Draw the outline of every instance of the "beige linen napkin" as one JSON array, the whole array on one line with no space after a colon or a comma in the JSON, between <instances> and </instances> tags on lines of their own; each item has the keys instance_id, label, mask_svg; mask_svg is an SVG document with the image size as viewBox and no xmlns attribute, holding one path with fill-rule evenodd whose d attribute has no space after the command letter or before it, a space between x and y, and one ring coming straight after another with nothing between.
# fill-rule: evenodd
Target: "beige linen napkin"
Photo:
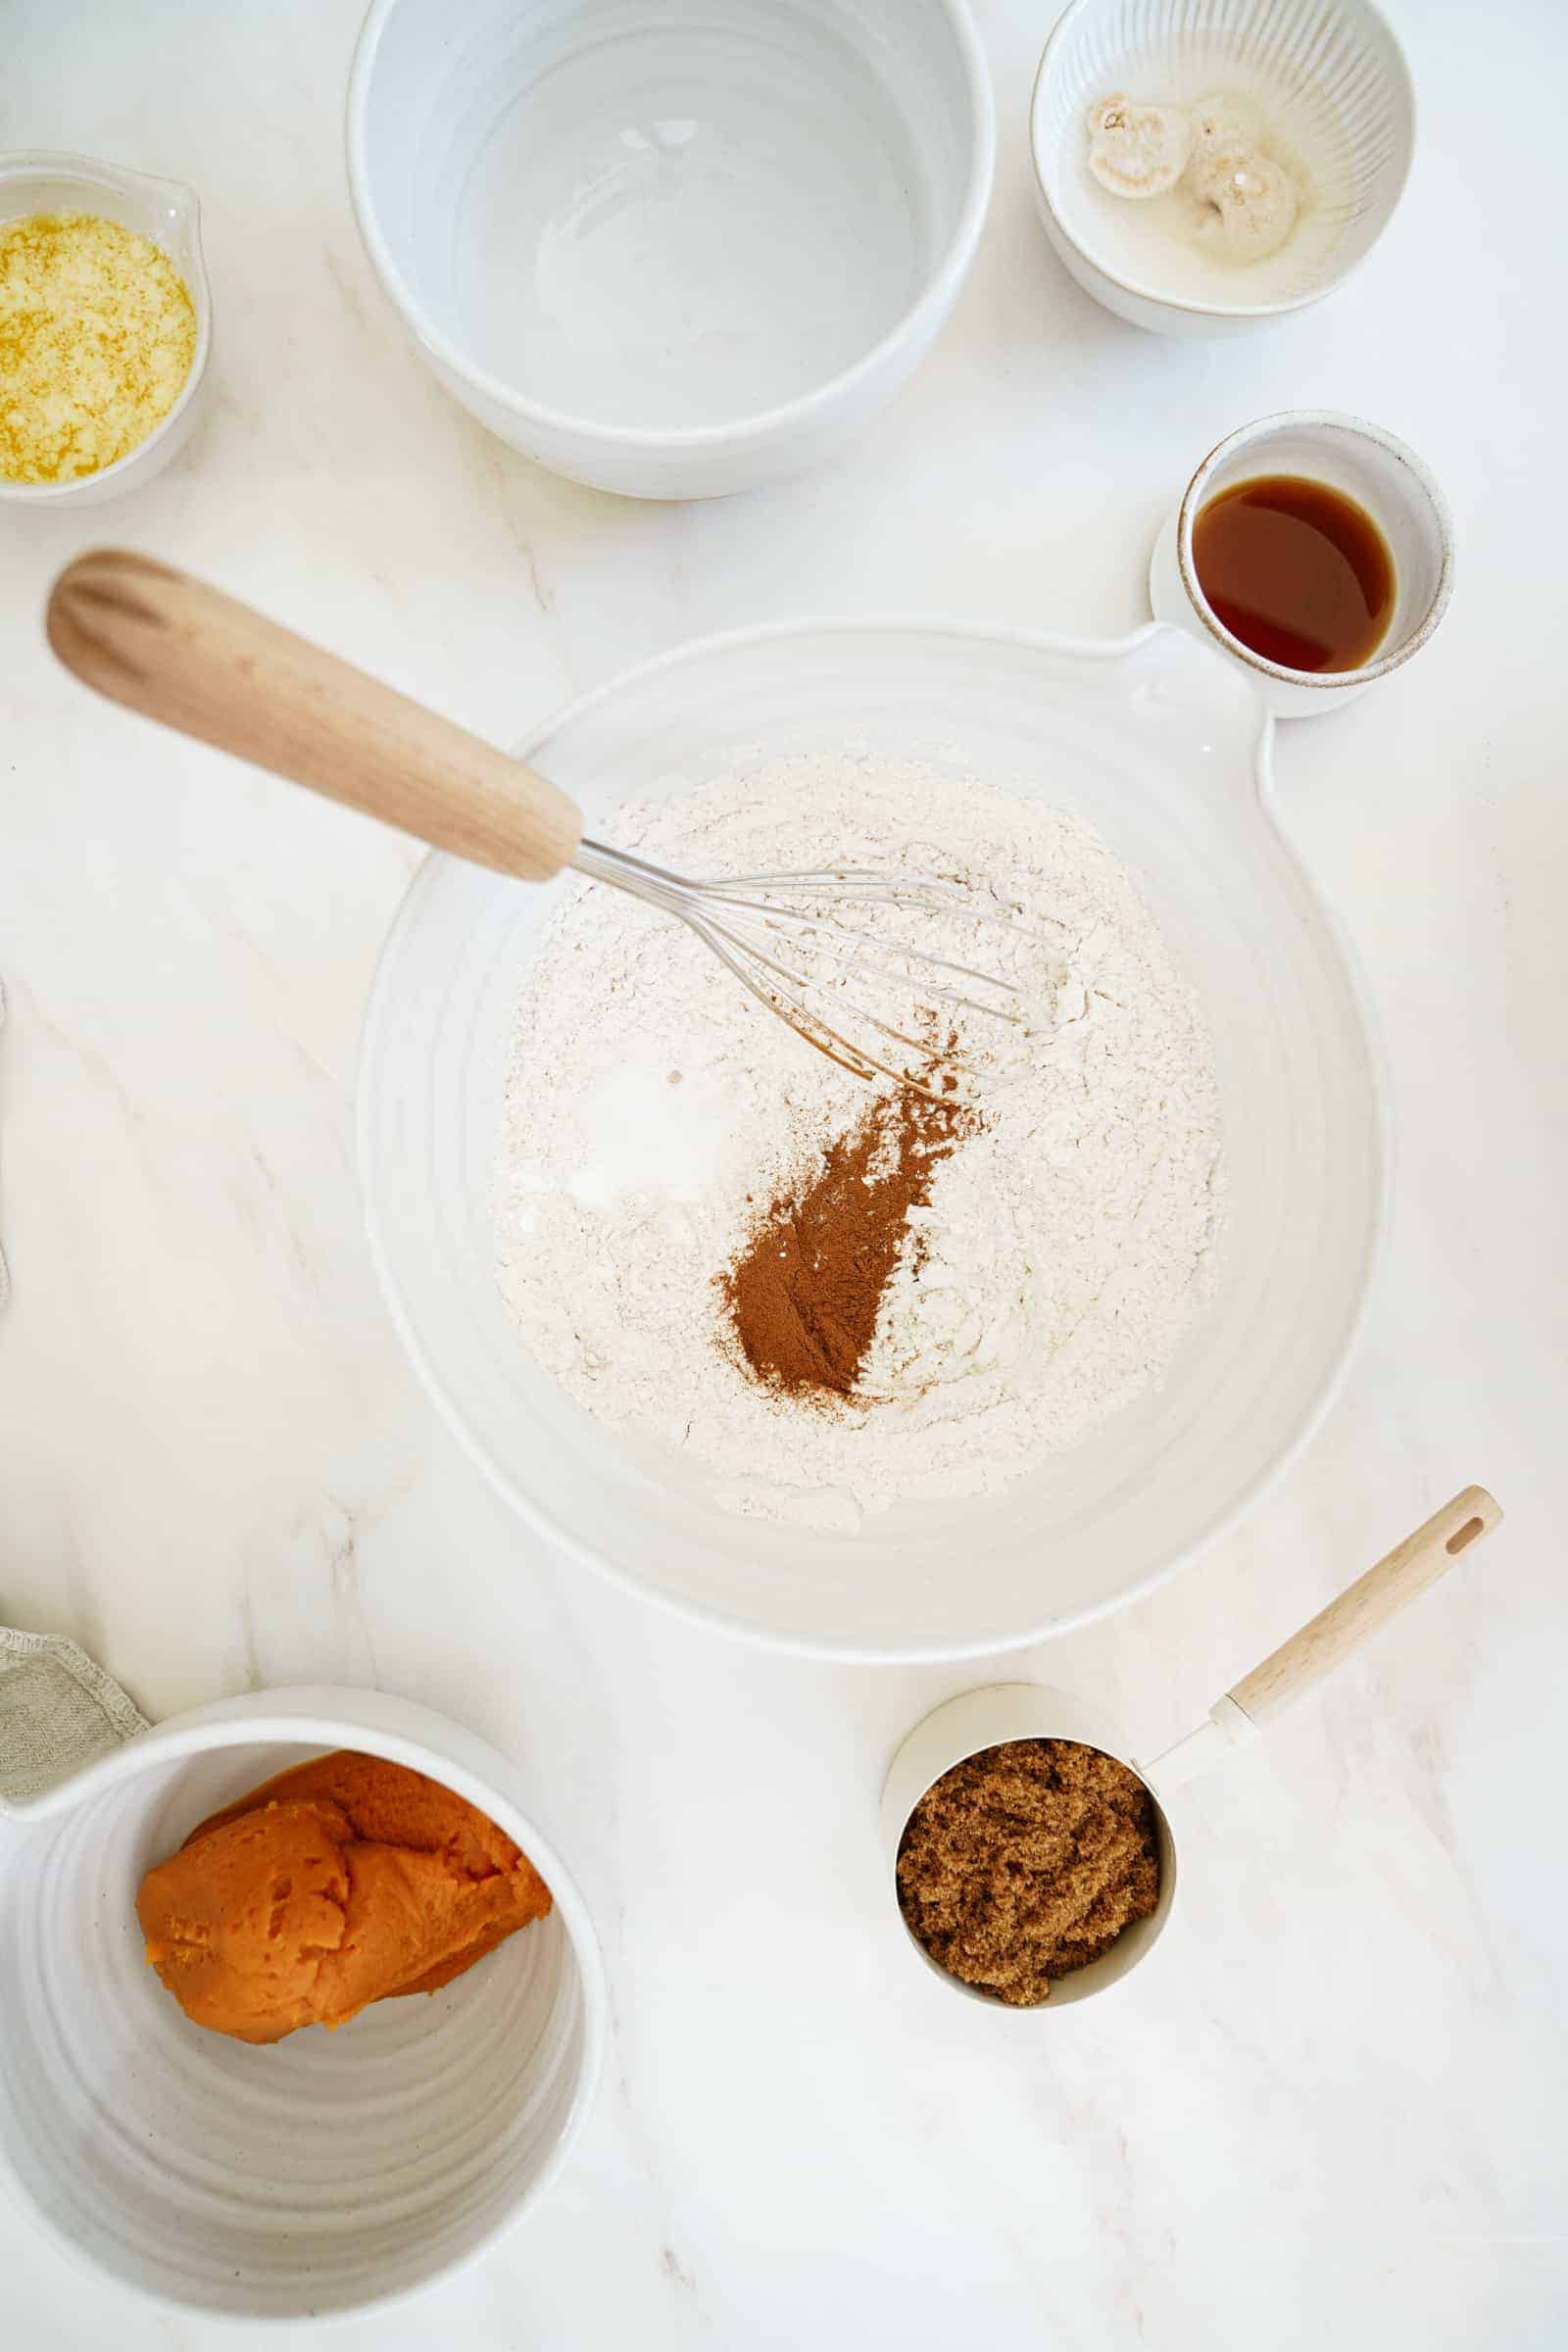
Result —
<instances>
[{"instance_id":1,"label":"beige linen napkin","mask_svg":"<svg viewBox=\"0 0 1568 2352\"><path fill-rule=\"evenodd\" d=\"M0 1627L0 1816L15 1810L17 1801L41 1794L84 1765L150 1727L123 1690L73 1642Z\"/></svg>"}]
</instances>

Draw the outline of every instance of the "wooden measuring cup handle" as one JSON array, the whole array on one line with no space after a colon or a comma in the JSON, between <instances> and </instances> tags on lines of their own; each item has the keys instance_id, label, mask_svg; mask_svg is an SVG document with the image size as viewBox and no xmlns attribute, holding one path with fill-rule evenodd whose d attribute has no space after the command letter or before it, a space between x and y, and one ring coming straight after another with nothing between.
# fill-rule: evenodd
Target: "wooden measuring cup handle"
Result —
<instances>
[{"instance_id":1,"label":"wooden measuring cup handle","mask_svg":"<svg viewBox=\"0 0 1568 2352\"><path fill-rule=\"evenodd\" d=\"M78 558L58 577L49 600L46 631L55 654L76 677L111 699L399 828L458 857L529 880L545 881L568 862L582 835L579 811L564 793L522 763L204 582L129 551L102 550Z\"/></svg>"},{"instance_id":2,"label":"wooden measuring cup handle","mask_svg":"<svg viewBox=\"0 0 1568 2352\"><path fill-rule=\"evenodd\" d=\"M1488 1491L1472 1485L1458 1494L1231 1689L1227 1698L1255 1725L1263 1726L1323 1680L1396 1615L1436 1582L1458 1555L1501 1523L1502 1511Z\"/></svg>"}]
</instances>

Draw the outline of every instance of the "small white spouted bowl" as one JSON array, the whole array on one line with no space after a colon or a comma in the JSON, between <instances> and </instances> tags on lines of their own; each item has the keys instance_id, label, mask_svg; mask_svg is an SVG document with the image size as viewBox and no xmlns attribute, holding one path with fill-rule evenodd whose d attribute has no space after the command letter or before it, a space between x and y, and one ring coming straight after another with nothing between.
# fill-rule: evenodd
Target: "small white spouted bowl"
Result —
<instances>
[{"instance_id":1,"label":"small white spouted bowl","mask_svg":"<svg viewBox=\"0 0 1568 2352\"><path fill-rule=\"evenodd\" d=\"M595 1933L566 1867L521 1806L516 1770L483 1740L425 1707L372 1690L320 1688L253 1692L166 1721L0 1824L0 2156L53 2231L122 2283L172 2305L228 2316L300 2321L393 2302L456 2270L513 2223L554 2176L588 2107L605 2036L606 2002ZM251 2046L192 2025L146 1962L134 1905L140 1878L210 1813L306 1756L344 1746L370 1752L427 1774L485 1811L528 1853L553 1892L554 1908L438 1993L377 2002L336 2033L310 2027L271 2046Z\"/></svg>"},{"instance_id":2,"label":"small white spouted bowl","mask_svg":"<svg viewBox=\"0 0 1568 2352\"><path fill-rule=\"evenodd\" d=\"M113 221L149 240L167 255L186 286L195 315L196 342L190 368L177 398L156 427L118 461L94 472L56 483L18 482L0 475L0 505L55 510L102 504L148 483L180 452L197 421L212 338L212 304L201 241L198 198L189 186L73 153L32 150L0 155L0 227L38 214L87 214Z\"/></svg>"},{"instance_id":3,"label":"small white spouted bowl","mask_svg":"<svg viewBox=\"0 0 1568 2352\"><path fill-rule=\"evenodd\" d=\"M1042 57L1031 108L1031 140L1040 213L1051 242L1077 282L1112 313L1151 331L1189 336L1232 334L1314 302L1337 286L1371 250L1394 213L1408 172L1414 137L1414 100L1407 67L1395 36L1369 0L1073 0L1054 29ZM1242 92L1260 108L1279 149L1309 192L1294 233L1276 256L1240 265L1215 258L1173 232L1164 200L1131 201L1103 190L1088 169L1087 116L1096 101L1119 91L1141 101L1188 105L1214 91Z\"/></svg>"},{"instance_id":4,"label":"small white spouted bowl","mask_svg":"<svg viewBox=\"0 0 1568 2352\"><path fill-rule=\"evenodd\" d=\"M715 495L798 471L830 454L881 408L916 366L951 311L975 250L991 188L996 134L989 76L965 0L373 0L355 62L348 104L349 181L368 249L388 292L436 376L493 433L553 470L606 490L654 499Z\"/></svg>"}]
</instances>

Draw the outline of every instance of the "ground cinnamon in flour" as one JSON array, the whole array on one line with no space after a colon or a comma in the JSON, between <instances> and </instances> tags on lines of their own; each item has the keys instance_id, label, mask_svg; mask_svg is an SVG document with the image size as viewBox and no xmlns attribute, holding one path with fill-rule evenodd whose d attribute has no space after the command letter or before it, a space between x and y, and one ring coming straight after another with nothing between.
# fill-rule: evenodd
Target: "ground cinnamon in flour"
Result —
<instances>
[{"instance_id":1,"label":"ground cinnamon in flour","mask_svg":"<svg viewBox=\"0 0 1568 2352\"><path fill-rule=\"evenodd\" d=\"M852 1395L871 1346L882 1297L908 1240L908 1212L927 1202L935 1169L974 1124L973 1112L906 1090L876 1101L858 1123L830 1146L816 1172L803 1188L780 1193L760 1215L745 1247L719 1280L739 1348L756 1377L781 1396L806 1402Z\"/></svg>"},{"instance_id":2,"label":"ground cinnamon in flour","mask_svg":"<svg viewBox=\"0 0 1568 2352\"><path fill-rule=\"evenodd\" d=\"M1140 1778L1117 1760L1083 1743L1057 1740L1025 1740L999 1744L961 1761L931 1787L913 1810L901 1842L896 1871L900 1904L908 1929L943 1969L1012 2006L1038 2005L1048 1997L1052 1981L1100 1957L1128 1925L1155 1910L1161 1883L1153 1802Z\"/></svg>"}]
</instances>

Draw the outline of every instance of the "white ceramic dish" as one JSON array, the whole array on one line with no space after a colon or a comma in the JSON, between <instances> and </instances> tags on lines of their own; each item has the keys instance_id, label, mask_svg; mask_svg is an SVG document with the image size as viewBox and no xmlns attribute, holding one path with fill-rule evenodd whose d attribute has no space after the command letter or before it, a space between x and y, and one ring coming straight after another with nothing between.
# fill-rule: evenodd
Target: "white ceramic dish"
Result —
<instances>
[{"instance_id":1,"label":"white ceramic dish","mask_svg":"<svg viewBox=\"0 0 1568 2352\"><path fill-rule=\"evenodd\" d=\"M1187 336L1233 334L1321 299L1365 258L1391 220L1408 173L1414 139L1414 99L1407 67L1393 32L1369 0L1072 0L1050 38L1041 61L1031 108L1031 140L1040 215L1054 247L1077 282L1104 307L1146 330ZM1141 100L1187 105L1216 90L1242 91L1259 103L1278 144L1312 192L1292 238L1276 257L1239 267L1208 257L1171 233L1157 204L1121 199L1102 189L1088 170L1086 117L1095 101L1119 91Z\"/></svg>"},{"instance_id":2,"label":"white ceramic dish","mask_svg":"<svg viewBox=\"0 0 1568 2352\"><path fill-rule=\"evenodd\" d=\"M1082 1446L989 1497L896 1507L850 1533L738 1517L701 1464L590 1420L531 1359L495 1286L489 1190L514 999L555 896L436 857L416 880L386 950L368 1019L359 1085L360 1154L370 1242L397 1326L444 1416L501 1490L529 1519L636 1591L701 1620L777 1646L872 1660L976 1654L1060 1631L1130 1599L1213 1537L1286 1461L1321 1412L1350 1344L1375 1251L1384 1193L1384 1106L1360 1002L1334 932L1272 816L1268 721L1249 685L1180 633L1157 628L1102 645L950 627L865 623L764 629L683 648L590 696L529 738L526 755L577 796L593 829L617 798L671 795L724 771L748 745L786 754L857 745L936 761L1060 802L1090 818L1143 879L1157 918L1203 1000L1214 1034L1228 1128L1229 1212L1217 1288L1165 1380Z\"/></svg>"},{"instance_id":3,"label":"white ceramic dish","mask_svg":"<svg viewBox=\"0 0 1568 2352\"><path fill-rule=\"evenodd\" d=\"M0 504L55 510L99 504L144 485L167 466L187 440L198 415L212 336L211 298L201 245L198 199L189 187L74 154L35 151L0 156L0 224L38 213L86 212L108 219L148 238L166 253L187 285L196 315L197 338L192 364L179 397L155 430L118 462L94 473L62 483L20 483L0 477Z\"/></svg>"},{"instance_id":4,"label":"white ceramic dish","mask_svg":"<svg viewBox=\"0 0 1568 2352\"><path fill-rule=\"evenodd\" d=\"M974 253L992 184L996 131L989 78L964 0L374 0L359 44L348 100L349 181L367 247L387 290L434 373L492 432L554 470L608 490L651 498L707 496L751 486L812 465L845 442L906 380L950 313Z\"/></svg>"},{"instance_id":5,"label":"white ceramic dish","mask_svg":"<svg viewBox=\"0 0 1568 2352\"><path fill-rule=\"evenodd\" d=\"M1250 678L1275 716L1300 717L1343 708L1371 685L1392 674L1427 643L1446 611L1453 581L1453 525L1446 502L1433 475L1406 445L1363 418L1329 412L1295 412L1264 418L1231 434L1202 461L1156 543L1149 580L1153 616L1189 631ZM1275 473L1298 475L1327 483L1349 496L1377 521L1395 559L1396 605L1377 658L1350 671L1316 673L1294 669L1263 658L1234 636L1215 615L1202 590L1194 555L1194 528L1203 506L1222 489L1253 477Z\"/></svg>"},{"instance_id":6,"label":"white ceramic dish","mask_svg":"<svg viewBox=\"0 0 1568 2352\"><path fill-rule=\"evenodd\" d=\"M0 1826L0 2148L16 2180L60 2239L128 2286L172 2304L230 2316L296 2321L386 2304L433 2282L480 2252L546 2187L564 2156L591 2099L606 2031L606 2000L595 1934L569 1872L520 1801L520 1775L487 1743L424 1707L372 1690L300 1689L250 1693L163 1723ZM191 2026L144 1961L133 1902L140 1876L210 1812L307 1754L345 1745L426 1772L489 1813L531 1856L552 1889L555 1909L438 1994L379 2002L334 2034L313 2028L256 2049Z\"/></svg>"}]
</instances>

